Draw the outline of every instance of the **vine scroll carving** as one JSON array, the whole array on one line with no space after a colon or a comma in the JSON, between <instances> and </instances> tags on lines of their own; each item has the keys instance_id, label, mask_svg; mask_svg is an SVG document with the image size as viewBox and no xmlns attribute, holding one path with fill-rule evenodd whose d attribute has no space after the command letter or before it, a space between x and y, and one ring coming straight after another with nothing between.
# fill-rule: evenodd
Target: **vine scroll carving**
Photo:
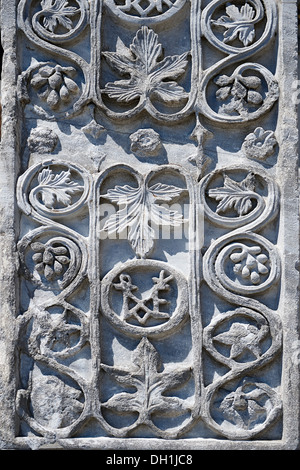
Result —
<instances>
[{"instance_id":1,"label":"vine scroll carving","mask_svg":"<svg viewBox=\"0 0 300 470\"><path fill-rule=\"evenodd\" d=\"M18 373L16 403L20 437L73 443L82 438L121 439L125 437L168 440L214 438L216 442L281 439L283 409L281 375L282 324L280 294L282 274L282 251L278 243L282 191L275 178L281 145L277 127L280 108L278 42L279 2L271 0L160 0L19 0L18 5L19 62L18 97L23 116L20 174L17 183L17 200L20 213L20 234L17 246L20 270L20 306L16 320L18 331Z\"/></svg>"}]
</instances>

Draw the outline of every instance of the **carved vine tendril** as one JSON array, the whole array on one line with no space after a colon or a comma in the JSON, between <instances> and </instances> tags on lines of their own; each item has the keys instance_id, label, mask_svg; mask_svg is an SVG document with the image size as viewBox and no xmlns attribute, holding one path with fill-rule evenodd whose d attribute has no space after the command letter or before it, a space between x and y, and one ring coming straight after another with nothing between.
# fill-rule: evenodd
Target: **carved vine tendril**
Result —
<instances>
[{"instance_id":1,"label":"carved vine tendril","mask_svg":"<svg viewBox=\"0 0 300 470\"><path fill-rule=\"evenodd\" d=\"M189 279L166 263L146 258L152 253L155 237L151 224L177 227L184 222L181 214L162 205L180 197L184 189L161 182L149 185L150 177L136 176L137 185L120 184L100 195L101 174L96 185L82 168L63 162L52 162L32 166L19 180L18 198L21 210L39 226L24 236L18 245L25 278L38 300L19 319L22 350L37 364L51 371L52 382L35 370L28 381L26 389L20 388L17 398L20 416L40 435L71 437L86 419L95 418L113 436L126 436L140 425L147 426L159 437L178 436L185 424L169 430L154 425L155 416L163 412L173 417L188 412L190 424L198 414L215 431L228 438L239 439L253 438L279 416L281 405L277 393L269 386L254 379L255 371L272 362L281 345L280 318L254 295L266 292L278 282L280 273L279 257L273 244L257 232L277 214L278 190L270 182L250 171L237 179L223 171L223 186L208 186L217 174L208 175L200 182L200 195L207 218L226 232L207 248L201 267L197 251L189 258L196 281ZM148 26L159 21L159 15L174 9L178 2L127 1L122 6L111 0L104 7L138 19L129 48L118 37L115 51L101 51L102 3L85 1L43 0L31 18L26 17L33 4L30 0L20 0L19 5L19 23L30 43L60 59L60 63L33 63L21 77L24 103L30 101L29 87L36 90L39 98L56 114L64 104L74 104L73 112L79 112L87 103L99 109L114 121L146 112L159 121L169 124L193 111L217 123L241 123L256 119L269 111L278 98L278 85L272 73L263 65L244 61L268 45L276 29L276 2L255 0L225 7L226 15L216 17L225 2L214 0L204 8L201 20L197 2L191 2L191 30L190 51L173 55L164 54L156 32ZM208 381L197 398L199 406L172 394L172 388L186 385L192 375L190 366L162 368L159 355L151 340L178 331L190 315L198 329L201 308L194 297L200 284L199 273L203 267L203 279L215 295L238 308L213 317L203 331L203 348L228 371ZM68 216L84 206L91 188L90 207L95 218L102 197L117 205L118 209L104 224L103 231L110 234L128 230L128 241L138 258L114 267L100 280L98 262L87 256L86 239L63 224ZM107 321L124 335L138 340L129 368L102 363L90 381L67 362L88 343L101 344L96 332L100 311ZM102 296L93 313L85 313L67 302L86 279L88 261L95 291ZM144 152L143 156L157 156L162 147L158 134L145 130L130 135L133 153ZM253 156L253 146L265 147L261 160L275 147L274 136L257 128L243 146L243 151ZM200 29L210 44L226 57L203 71L200 56ZM89 62L65 46L78 37L89 22L90 52ZM39 395L44 384L52 398L57 392L64 403L58 407L68 412L49 416L46 402L39 407ZM129 412L138 417L134 423L118 429L108 424L101 413L103 409L112 413ZM101 373L126 389L100 402L97 389ZM142 298L133 276L138 273L151 278L152 285ZM171 313L162 310L169 302L164 296L173 284L178 291ZM123 79L107 82L101 64L102 59ZM103 129L95 120L94 112L92 124L84 127L86 133L98 138ZM205 132L199 121L196 126L200 166ZM111 100L134 109L119 113L109 110L105 103ZM217 110L208 101L209 84L222 104ZM118 290L123 302L120 313L113 309L112 298ZM190 72L191 90L178 84L180 79L187 80ZM51 290L50 300L43 301L42 289ZM165 108L176 108L165 113L157 110L156 101ZM259 179L266 184L260 194L255 185ZM261 33L254 26L264 17ZM95 225L90 240L98 240ZM216 28L221 30L223 38L215 34ZM192 199L198 188L189 191ZM193 218L192 229L199 228ZM89 322L94 328L89 337ZM77 85L82 70L81 86ZM138 176L131 167L130 175ZM92 325L93 314L98 320ZM94 197L99 188L99 199Z\"/></svg>"}]
</instances>

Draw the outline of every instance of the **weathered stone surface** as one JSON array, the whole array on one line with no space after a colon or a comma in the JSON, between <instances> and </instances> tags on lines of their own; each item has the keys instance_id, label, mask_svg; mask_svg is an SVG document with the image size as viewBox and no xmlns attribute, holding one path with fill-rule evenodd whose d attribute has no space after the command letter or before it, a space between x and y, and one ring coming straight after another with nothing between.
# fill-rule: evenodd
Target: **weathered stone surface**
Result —
<instances>
[{"instance_id":1,"label":"weathered stone surface","mask_svg":"<svg viewBox=\"0 0 300 470\"><path fill-rule=\"evenodd\" d=\"M3 49L1 169L0 176L0 302L0 433L2 449L51 448L78 449L236 449L299 449L299 267L297 13L297 1L277 0L190 0L154 1L76 0L12 0L0 8Z\"/></svg>"}]
</instances>

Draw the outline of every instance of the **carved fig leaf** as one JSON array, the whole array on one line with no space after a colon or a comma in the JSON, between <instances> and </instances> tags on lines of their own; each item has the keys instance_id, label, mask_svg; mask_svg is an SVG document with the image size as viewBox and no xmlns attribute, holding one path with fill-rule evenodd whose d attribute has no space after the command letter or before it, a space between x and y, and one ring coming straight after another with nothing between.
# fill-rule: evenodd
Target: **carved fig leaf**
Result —
<instances>
[{"instance_id":1,"label":"carved fig leaf","mask_svg":"<svg viewBox=\"0 0 300 470\"><path fill-rule=\"evenodd\" d=\"M71 181L70 176L71 176L70 171L62 171L58 174L54 174L50 168L44 168L41 172L38 177L38 182L39 184L38 191L41 195L42 200L46 207L52 209L54 208L56 202L61 204L65 206L69 206L72 202L72 195L82 191L83 187L76 182L75 181Z\"/></svg>"},{"instance_id":2,"label":"carved fig leaf","mask_svg":"<svg viewBox=\"0 0 300 470\"><path fill-rule=\"evenodd\" d=\"M102 52L112 68L122 75L126 74L130 74L130 79L128 79L107 83L103 92L120 102L129 102L135 99L144 99L153 96L169 104L178 103L187 98L188 95L183 88L176 83L176 81L169 79L176 79L184 73L187 65L187 53L180 55L169 56L159 62L159 58L162 53L162 46L158 42L158 35L144 25L137 33L129 49L123 45L118 49L122 52Z\"/></svg>"},{"instance_id":3,"label":"carved fig leaf","mask_svg":"<svg viewBox=\"0 0 300 470\"><path fill-rule=\"evenodd\" d=\"M255 35L255 30L252 21L255 15L255 10L247 3L239 8L234 5L229 4L226 8L227 15L222 16L217 20L213 21L213 24L224 27L226 30L223 35L225 43L232 41L237 38L246 46L247 46L253 42Z\"/></svg>"},{"instance_id":4,"label":"carved fig leaf","mask_svg":"<svg viewBox=\"0 0 300 470\"><path fill-rule=\"evenodd\" d=\"M77 13L78 9L76 7L72 7L68 6L68 1L64 0L42 0L41 4L43 16L43 26L52 33L54 32L56 28L59 24L68 30L70 30L73 28L73 24L69 17Z\"/></svg>"},{"instance_id":5,"label":"carved fig leaf","mask_svg":"<svg viewBox=\"0 0 300 470\"><path fill-rule=\"evenodd\" d=\"M125 228L129 228L128 237L132 247L139 256L143 257L149 253L153 246L155 233L149 222L153 222L158 225L178 226L183 223L183 216L177 212L155 203L158 200L169 202L181 193L182 189L169 185L158 183L149 188L144 183L138 188L133 188L129 185L121 186L117 186L113 189L109 189L105 197L123 207L115 214L111 215L104 225L103 229L109 234L122 232Z\"/></svg>"},{"instance_id":6,"label":"carved fig leaf","mask_svg":"<svg viewBox=\"0 0 300 470\"><path fill-rule=\"evenodd\" d=\"M35 242L31 244L31 248L35 253L32 258L35 264L36 270L43 275L49 281L50 281L62 275L65 269L70 263L70 255L68 250L64 245L58 246L48 246L43 244L39 242Z\"/></svg>"},{"instance_id":7,"label":"carved fig leaf","mask_svg":"<svg viewBox=\"0 0 300 470\"><path fill-rule=\"evenodd\" d=\"M217 213L224 213L233 208L237 213L240 216L247 214L252 208L252 199L254 194L255 184L253 173L249 173L245 179L240 182L232 180L228 175L224 174L224 186L222 187L211 189L208 192L209 197L216 199L219 203L216 210Z\"/></svg>"},{"instance_id":8,"label":"carved fig leaf","mask_svg":"<svg viewBox=\"0 0 300 470\"><path fill-rule=\"evenodd\" d=\"M135 369L131 371L104 365L102 367L114 380L122 385L135 387L136 391L134 393L122 392L115 395L102 405L118 412L131 411L139 412L140 420L147 421L150 417L152 413L158 411L162 412L175 411L179 412L183 410L183 404L181 398L162 396L166 391L186 382L190 378L191 370L189 367L183 368L178 368L171 372L159 372L160 366L160 359L156 350L147 338L143 338L133 354L132 360L135 365Z\"/></svg>"}]
</instances>

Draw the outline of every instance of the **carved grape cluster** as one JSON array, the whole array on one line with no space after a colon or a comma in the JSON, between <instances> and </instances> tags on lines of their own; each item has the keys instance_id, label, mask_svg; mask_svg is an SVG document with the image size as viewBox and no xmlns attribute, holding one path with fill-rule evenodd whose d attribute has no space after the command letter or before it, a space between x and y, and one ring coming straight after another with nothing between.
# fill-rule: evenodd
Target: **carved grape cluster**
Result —
<instances>
[{"instance_id":1,"label":"carved grape cluster","mask_svg":"<svg viewBox=\"0 0 300 470\"><path fill-rule=\"evenodd\" d=\"M244 279L250 279L253 284L257 284L261 281L261 277L269 273L269 269L267 264L269 260L266 254L261 253L261 249L259 246L247 247L246 246L239 252L231 253L230 258L235 265L234 268L234 272L239 275Z\"/></svg>"},{"instance_id":2,"label":"carved grape cluster","mask_svg":"<svg viewBox=\"0 0 300 470\"><path fill-rule=\"evenodd\" d=\"M64 269L70 262L69 253L67 248L63 246L47 246L39 242L35 242L31 244L31 248L35 253L32 258L35 263L35 267L37 271L45 277L48 281L52 281L63 273Z\"/></svg>"},{"instance_id":3,"label":"carved grape cluster","mask_svg":"<svg viewBox=\"0 0 300 470\"><path fill-rule=\"evenodd\" d=\"M232 76L222 75L217 78L215 82L220 88L216 93L217 99L223 101L229 99L231 100L227 103L223 104L220 108L221 113L229 114L237 113L240 115L244 115L248 114L247 106L257 106L261 104L263 100L262 95L257 90L261 85L261 79L256 76L249 76L245 77L240 74L233 74Z\"/></svg>"},{"instance_id":4,"label":"carved grape cluster","mask_svg":"<svg viewBox=\"0 0 300 470\"><path fill-rule=\"evenodd\" d=\"M42 23L45 28L53 34L58 27L61 26L69 31L73 28L73 23L71 19L79 10L75 7L69 6L69 2L65 0L41 0L41 6L42 8L41 15L43 19Z\"/></svg>"},{"instance_id":5,"label":"carved grape cluster","mask_svg":"<svg viewBox=\"0 0 300 470\"><path fill-rule=\"evenodd\" d=\"M39 90L38 96L43 100L45 100L51 109L54 110L62 103L66 103L71 100L72 97L77 95L80 89L73 79L77 73L75 67L63 67L58 64L54 66L46 65L40 68L31 80L31 85L34 89Z\"/></svg>"},{"instance_id":6,"label":"carved grape cluster","mask_svg":"<svg viewBox=\"0 0 300 470\"><path fill-rule=\"evenodd\" d=\"M242 5L240 9L236 6L228 3L226 9L226 15L222 16L216 20L212 20L212 24L220 28L225 28L225 32L223 34L223 38L224 43L230 42L236 39L236 38L246 46L250 45L253 41L255 37L255 30L254 26L255 10L248 4Z\"/></svg>"}]
</instances>

